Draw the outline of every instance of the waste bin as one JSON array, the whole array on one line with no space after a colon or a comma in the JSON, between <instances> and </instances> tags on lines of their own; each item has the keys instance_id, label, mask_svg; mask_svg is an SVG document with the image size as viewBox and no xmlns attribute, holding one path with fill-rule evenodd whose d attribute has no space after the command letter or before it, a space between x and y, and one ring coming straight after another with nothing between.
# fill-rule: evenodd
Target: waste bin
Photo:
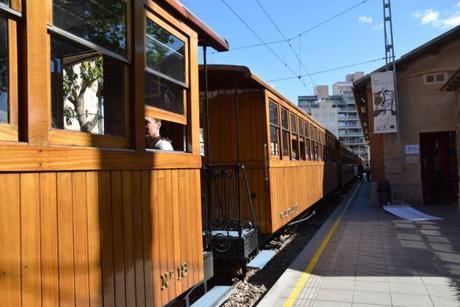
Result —
<instances>
[{"instance_id":1,"label":"waste bin","mask_svg":"<svg viewBox=\"0 0 460 307\"><path fill-rule=\"evenodd\" d=\"M382 181L378 182L378 187L377 191L379 196L379 204L382 206L386 205L387 203L391 203L391 186L389 182L390 181L384 180L386 181Z\"/></svg>"}]
</instances>

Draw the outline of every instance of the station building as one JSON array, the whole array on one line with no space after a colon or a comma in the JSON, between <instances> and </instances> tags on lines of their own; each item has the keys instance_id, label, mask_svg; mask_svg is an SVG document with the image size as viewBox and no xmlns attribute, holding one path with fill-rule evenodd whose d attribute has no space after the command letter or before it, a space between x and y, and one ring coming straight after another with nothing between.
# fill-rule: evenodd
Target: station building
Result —
<instances>
[{"instance_id":1,"label":"station building","mask_svg":"<svg viewBox=\"0 0 460 307\"><path fill-rule=\"evenodd\" d=\"M354 93L365 136L370 143L372 177L374 181L387 180L391 183L393 200L400 200L413 204L425 204L434 202L451 203L457 201L458 187L458 145L459 127L458 98L460 55L460 25L402 56L396 62L398 102L398 133L382 134L374 133L371 79L371 73L354 82ZM384 72L384 66L374 72Z\"/></svg>"}]
</instances>

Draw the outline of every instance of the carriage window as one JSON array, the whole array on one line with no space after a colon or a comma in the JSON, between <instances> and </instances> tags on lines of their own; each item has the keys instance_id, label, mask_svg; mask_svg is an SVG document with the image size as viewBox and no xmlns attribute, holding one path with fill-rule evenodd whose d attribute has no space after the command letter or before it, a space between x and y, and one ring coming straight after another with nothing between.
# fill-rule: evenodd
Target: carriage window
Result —
<instances>
[{"instance_id":1,"label":"carriage window","mask_svg":"<svg viewBox=\"0 0 460 307\"><path fill-rule=\"evenodd\" d=\"M125 72L127 64L124 57L126 53L126 17L127 13L126 2L119 0L110 1L70 0L53 0L53 18L54 24L61 31L51 33L51 68L52 90L52 124L53 128L92 133L90 134L125 136Z\"/></svg>"},{"instance_id":2,"label":"carriage window","mask_svg":"<svg viewBox=\"0 0 460 307\"><path fill-rule=\"evenodd\" d=\"M270 128L270 145L271 155L274 156L278 156L278 158L280 154L279 149L279 130L280 132L279 123L279 118L278 105L270 101L269 106Z\"/></svg>"},{"instance_id":3,"label":"carriage window","mask_svg":"<svg viewBox=\"0 0 460 307\"><path fill-rule=\"evenodd\" d=\"M127 5L125 1L119 0L101 0L97 1L89 0L53 0L53 24L57 27L97 45L113 51L123 56L126 56L127 28Z\"/></svg>"},{"instance_id":4,"label":"carriage window","mask_svg":"<svg viewBox=\"0 0 460 307\"><path fill-rule=\"evenodd\" d=\"M170 112L183 115L185 110L186 73L185 42L161 27L150 19L147 19L146 26L146 78L145 82L146 100L147 105L161 109Z\"/></svg>"},{"instance_id":5,"label":"carriage window","mask_svg":"<svg viewBox=\"0 0 460 307\"><path fill-rule=\"evenodd\" d=\"M291 159L295 160L299 159L298 146L298 140L297 119L296 115L292 114L291 115L291 128L292 134L291 139L292 145L291 155Z\"/></svg>"},{"instance_id":6,"label":"carriage window","mask_svg":"<svg viewBox=\"0 0 460 307\"><path fill-rule=\"evenodd\" d=\"M289 137L290 133L289 129L289 125L288 110L287 110L283 108L281 110L282 130L282 144L283 148L282 152L283 156L285 156L289 157Z\"/></svg>"},{"instance_id":7,"label":"carriage window","mask_svg":"<svg viewBox=\"0 0 460 307\"><path fill-rule=\"evenodd\" d=\"M8 37L7 33L8 29L6 19L0 18L0 123L8 123L9 121L8 91Z\"/></svg>"},{"instance_id":8,"label":"carriage window","mask_svg":"<svg viewBox=\"0 0 460 307\"><path fill-rule=\"evenodd\" d=\"M310 137L311 139L310 124L308 123L307 122L305 126L306 144L306 159L308 160L312 160L311 149L311 142Z\"/></svg>"},{"instance_id":9,"label":"carriage window","mask_svg":"<svg viewBox=\"0 0 460 307\"><path fill-rule=\"evenodd\" d=\"M303 120L299 119L299 138L300 156L300 160L306 160L305 140L305 123Z\"/></svg>"}]
</instances>

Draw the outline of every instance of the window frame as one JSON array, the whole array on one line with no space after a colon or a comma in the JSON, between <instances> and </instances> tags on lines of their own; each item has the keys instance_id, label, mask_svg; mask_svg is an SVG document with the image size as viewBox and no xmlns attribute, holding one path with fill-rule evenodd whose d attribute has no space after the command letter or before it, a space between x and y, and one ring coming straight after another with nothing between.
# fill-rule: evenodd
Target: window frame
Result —
<instances>
[{"instance_id":1,"label":"window frame","mask_svg":"<svg viewBox=\"0 0 460 307\"><path fill-rule=\"evenodd\" d=\"M49 0L49 17L47 29L47 42L49 58L51 60L51 41L53 36L59 39L67 40L78 45L93 49L102 55L110 57L123 63L124 67L124 136L94 134L86 132L69 130L52 127L52 110L51 87L51 71L50 67L45 68L49 77L49 105L48 110L49 114L48 133L48 143L51 145L60 145L105 148L112 148L129 149L131 145L131 122L133 105L131 81L133 77L134 66L133 55L133 44L132 40L134 29L132 23L133 5L132 1L126 0L119 0L126 3L126 57L123 56L107 48L98 45L58 27L54 25L53 16L53 0Z\"/></svg>"},{"instance_id":2,"label":"window frame","mask_svg":"<svg viewBox=\"0 0 460 307\"><path fill-rule=\"evenodd\" d=\"M290 132L291 152L290 159L296 161L300 160L299 155L299 136L298 131L299 133L298 124L298 117L295 113L291 112L290 111L289 118L290 128ZM293 121L294 119L294 126L296 127L292 127ZM294 159L293 153L295 153L296 157ZM297 146L295 146L294 142L297 142Z\"/></svg>"},{"instance_id":3,"label":"window frame","mask_svg":"<svg viewBox=\"0 0 460 307\"><path fill-rule=\"evenodd\" d=\"M304 119L300 117L298 118L299 124L299 160L304 161L306 161L307 160L306 155L306 136L305 132L306 123Z\"/></svg>"},{"instance_id":4,"label":"window frame","mask_svg":"<svg viewBox=\"0 0 460 307\"><path fill-rule=\"evenodd\" d=\"M281 131L280 122L281 122L280 117L280 108L281 108L280 104L271 99L268 99L268 117L269 131L268 129L269 135L269 147L270 145L269 151L270 157L274 159L281 159L282 155L281 135ZM275 128L277 132L278 148L278 154L273 154L271 147L271 127ZM270 106L271 104L275 105L277 109L277 112L278 126L275 125L271 123L270 112Z\"/></svg>"},{"instance_id":5,"label":"window frame","mask_svg":"<svg viewBox=\"0 0 460 307\"><path fill-rule=\"evenodd\" d=\"M147 9L145 10L144 27L144 74L149 73L155 76L162 78L179 86L183 87L183 104L184 113L180 114L162 109L157 107L151 106L145 104L145 92L144 95L144 101L145 115L163 120L172 122L186 126L188 126L189 122L190 96L191 98L190 74L191 70L190 63L190 43L191 45L190 37L191 35L175 20L171 20L165 21L159 16ZM149 19L160 27L184 42L185 48L184 55L185 53L185 83L183 84L164 75L147 66L146 47L146 35L147 19ZM144 76L144 83L145 81L145 74Z\"/></svg>"},{"instance_id":6,"label":"window frame","mask_svg":"<svg viewBox=\"0 0 460 307\"><path fill-rule=\"evenodd\" d=\"M7 66L8 89L7 95L8 117L8 122L4 123L0 123L0 141L15 142L19 142L19 56L18 52L19 34L19 23L22 21L21 4L20 0L12 0L9 5L1 3L0 6L0 17L6 21L7 31Z\"/></svg>"},{"instance_id":7,"label":"window frame","mask_svg":"<svg viewBox=\"0 0 460 307\"><path fill-rule=\"evenodd\" d=\"M282 159L289 160L291 155L290 156L291 150L291 143L290 136L291 132L290 129L290 118L289 113L290 113L288 109L282 106L281 106L280 110L281 128L281 133L282 147L281 153ZM283 111L285 111L287 115L287 128L284 128L283 123ZM287 144L285 144L283 137L283 136L286 132L287 136ZM284 151L285 147L287 151L285 155Z\"/></svg>"}]
</instances>

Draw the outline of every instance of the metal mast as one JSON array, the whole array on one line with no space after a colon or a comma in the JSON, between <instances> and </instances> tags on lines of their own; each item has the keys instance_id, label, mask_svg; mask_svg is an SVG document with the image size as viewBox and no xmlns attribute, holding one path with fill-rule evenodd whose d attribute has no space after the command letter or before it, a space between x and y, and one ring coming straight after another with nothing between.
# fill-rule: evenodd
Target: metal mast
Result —
<instances>
[{"instance_id":1,"label":"metal mast","mask_svg":"<svg viewBox=\"0 0 460 307\"><path fill-rule=\"evenodd\" d=\"M386 71L393 71L394 91L394 99L396 115L397 123L397 141L399 142L400 138L399 119L400 118L398 102L397 76L396 68L394 47L393 32L392 16L391 11L391 0L383 0L384 24L385 55L386 67Z\"/></svg>"},{"instance_id":2,"label":"metal mast","mask_svg":"<svg viewBox=\"0 0 460 307\"><path fill-rule=\"evenodd\" d=\"M383 0L384 20L384 32L385 46L385 50L386 70L388 71L393 70L395 73L395 55L394 51L393 32L392 22L391 9L391 0ZM390 64L392 66L390 69Z\"/></svg>"}]
</instances>

